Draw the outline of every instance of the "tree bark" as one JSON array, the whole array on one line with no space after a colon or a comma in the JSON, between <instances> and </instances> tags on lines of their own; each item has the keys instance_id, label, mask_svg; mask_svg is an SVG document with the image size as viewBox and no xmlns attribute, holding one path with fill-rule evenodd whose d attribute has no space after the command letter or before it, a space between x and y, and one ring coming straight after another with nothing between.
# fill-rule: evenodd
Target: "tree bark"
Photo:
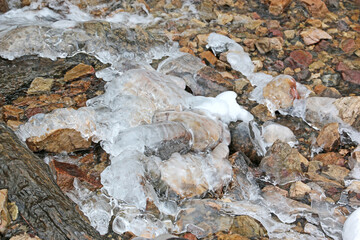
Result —
<instances>
[{"instance_id":1,"label":"tree bark","mask_svg":"<svg viewBox=\"0 0 360 240\"><path fill-rule=\"evenodd\" d=\"M9 201L15 202L21 215L40 238L57 240L68 239L102 239L98 232L94 229L82 218L75 205L61 190L56 184L50 172L48 165L41 159L31 152L4 123L0 122L0 189L8 189L8 193Z\"/></svg>"}]
</instances>

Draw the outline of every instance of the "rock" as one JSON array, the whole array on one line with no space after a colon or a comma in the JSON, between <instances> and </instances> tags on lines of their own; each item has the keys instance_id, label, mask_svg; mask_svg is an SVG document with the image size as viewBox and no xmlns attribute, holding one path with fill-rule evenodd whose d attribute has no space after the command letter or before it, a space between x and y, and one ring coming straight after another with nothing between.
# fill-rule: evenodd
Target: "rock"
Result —
<instances>
[{"instance_id":1,"label":"rock","mask_svg":"<svg viewBox=\"0 0 360 240\"><path fill-rule=\"evenodd\" d=\"M290 53L290 59L287 61L291 61L292 64L289 66L293 69L298 68L305 68L309 66L312 62L312 57L311 53L308 52L303 50L295 50Z\"/></svg>"},{"instance_id":2,"label":"rock","mask_svg":"<svg viewBox=\"0 0 360 240\"><path fill-rule=\"evenodd\" d=\"M64 77L64 81L67 82L74 80L78 78L83 77L87 75L94 74L95 72L94 68L92 66L81 63L79 64L67 72L66 73Z\"/></svg>"},{"instance_id":3,"label":"rock","mask_svg":"<svg viewBox=\"0 0 360 240\"><path fill-rule=\"evenodd\" d=\"M332 37L326 32L322 30L316 28L312 28L301 32L300 34L302 37L306 45L310 45L318 43L320 40L325 39L332 39Z\"/></svg>"},{"instance_id":4,"label":"rock","mask_svg":"<svg viewBox=\"0 0 360 240\"><path fill-rule=\"evenodd\" d=\"M326 153L316 154L318 155L314 156L313 161L318 161L324 164L325 165L337 165L344 166L345 162L345 160L339 153L335 152L328 152L330 153Z\"/></svg>"},{"instance_id":5,"label":"rock","mask_svg":"<svg viewBox=\"0 0 360 240\"><path fill-rule=\"evenodd\" d=\"M18 235L17 235L10 238L10 240L42 240L38 237L33 235L32 236L26 233Z\"/></svg>"},{"instance_id":6,"label":"rock","mask_svg":"<svg viewBox=\"0 0 360 240\"><path fill-rule=\"evenodd\" d=\"M321 129L321 130L316 140L317 145L321 147L326 151L331 151L337 148L338 147L340 142L339 125L338 123L331 123L326 125Z\"/></svg>"},{"instance_id":7,"label":"rock","mask_svg":"<svg viewBox=\"0 0 360 240\"><path fill-rule=\"evenodd\" d=\"M265 237L267 236L267 232L265 228L258 221L253 218L249 216L238 216L234 217L233 222L230 228L230 232L234 234L238 234L245 237L252 238L258 238Z\"/></svg>"},{"instance_id":8,"label":"rock","mask_svg":"<svg viewBox=\"0 0 360 240\"><path fill-rule=\"evenodd\" d=\"M301 0L301 2L305 3L309 12L310 12L313 17L322 17L326 16L327 13L329 13L329 11L326 5L323 1L319 0Z\"/></svg>"},{"instance_id":9,"label":"rock","mask_svg":"<svg viewBox=\"0 0 360 240\"><path fill-rule=\"evenodd\" d=\"M334 180L342 184L344 184L344 179L349 173L351 171L343 167L336 165L328 165L327 167L323 168L321 174L326 177L332 180Z\"/></svg>"},{"instance_id":10,"label":"rock","mask_svg":"<svg viewBox=\"0 0 360 240\"><path fill-rule=\"evenodd\" d=\"M342 72L342 76L344 80L352 83L360 85L360 70L346 70Z\"/></svg>"},{"instance_id":11,"label":"rock","mask_svg":"<svg viewBox=\"0 0 360 240\"><path fill-rule=\"evenodd\" d=\"M304 183L300 181L294 182L296 183L291 184L289 192L289 196L292 198L300 199L304 197L307 192L308 194L311 190L311 187L310 187Z\"/></svg>"},{"instance_id":12,"label":"rock","mask_svg":"<svg viewBox=\"0 0 360 240\"><path fill-rule=\"evenodd\" d=\"M307 121L313 124L317 127L320 128L329 123L336 122L338 121L338 110L334 104L333 103L337 100L333 98L323 97L308 97L306 100L306 104L305 117L306 121Z\"/></svg>"},{"instance_id":13,"label":"rock","mask_svg":"<svg viewBox=\"0 0 360 240\"><path fill-rule=\"evenodd\" d=\"M262 189L263 194L264 193L269 194L273 194L275 193L280 195L284 197L288 197L289 194L288 191L282 189L276 186L272 185L268 185L266 186Z\"/></svg>"},{"instance_id":14,"label":"rock","mask_svg":"<svg viewBox=\"0 0 360 240\"><path fill-rule=\"evenodd\" d=\"M284 34L287 40L288 39L293 39L295 36L295 30L286 30L285 29Z\"/></svg>"},{"instance_id":15,"label":"rock","mask_svg":"<svg viewBox=\"0 0 360 240\"><path fill-rule=\"evenodd\" d=\"M272 46L269 38L264 38L257 40L255 43L255 45L258 51L262 54L264 54L271 51L272 50Z\"/></svg>"},{"instance_id":16,"label":"rock","mask_svg":"<svg viewBox=\"0 0 360 240\"><path fill-rule=\"evenodd\" d=\"M263 125L262 134L263 137L265 142L271 145L277 140L288 143L293 143L297 142L296 138L294 134L289 128L279 124L270 122L271 123L266 123Z\"/></svg>"},{"instance_id":17,"label":"rock","mask_svg":"<svg viewBox=\"0 0 360 240\"><path fill-rule=\"evenodd\" d=\"M320 61L313 62L313 63L309 65L309 70L312 72L317 71L325 67L325 63L319 60Z\"/></svg>"},{"instance_id":18,"label":"rock","mask_svg":"<svg viewBox=\"0 0 360 240\"><path fill-rule=\"evenodd\" d=\"M3 119L4 121L13 120L19 121L24 115L24 110L15 106L10 105L6 105L2 107L3 115Z\"/></svg>"},{"instance_id":19,"label":"rock","mask_svg":"<svg viewBox=\"0 0 360 240\"><path fill-rule=\"evenodd\" d=\"M349 54L353 53L357 48L355 41L352 39L343 39L340 43L339 47L346 53Z\"/></svg>"},{"instance_id":20,"label":"rock","mask_svg":"<svg viewBox=\"0 0 360 240\"><path fill-rule=\"evenodd\" d=\"M7 189L3 189L1 190L0 191L0 233L4 233L11 221L11 218L8 209L8 191Z\"/></svg>"},{"instance_id":21,"label":"rock","mask_svg":"<svg viewBox=\"0 0 360 240\"><path fill-rule=\"evenodd\" d=\"M334 87L339 85L340 81L340 75L337 73L333 74L329 74L323 75L321 79L324 85L328 87Z\"/></svg>"},{"instance_id":22,"label":"rock","mask_svg":"<svg viewBox=\"0 0 360 240\"><path fill-rule=\"evenodd\" d=\"M336 98L341 98L342 96L340 92L335 88L331 87L326 87L323 85L317 85L314 89L314 91L317 95L321 97Z\"/></svg>"},{"instance_id":23,"label":"rock","mask_svg":"<svg viewBox=\"0 0 360 240\"><path fill-rule=\"evenodd\" d=\"M225 91L233 90L233 82L230 80L224 79L224 77L218 72L214 69L210 67L206 66L208 67L201 68L196 74L193 78L195 82L194 82L190 85L189 86L195 96L196 95L209 96L214 97L221 93Z\"/></svg>"},{"instance_id":24,"label":"rock","mask_svg":"<svg viewBox=\"0 0 360 240\"><path fill-rule=\"evenodd\" d=\"M250 112L261 121L265 122L268 121L276 119L276 117L271 114L271 113L266 106L262 104L259 104L252 108Z\"/></svg>"},{"instance_id":25,"label":"rock","mask_svg":"<svg viewBox=\"0 0 360 240\"><path fill-rule=\"evenodd\" d=\"M233 15L231 14L223 13L219 13L218 16L217 21L219 25L225 25L231 22L232 20L233 22Z\"/></svg>"},{"instance_id":26,"label":"rock","mask_svg":"<svg viewBox=\"0 0 360 240\"><path fill-rule=\"evenodd\" d=\"M275 183L280 184L284 184L292 181L299 180L303 177L302 166L308 165L307 161L296 149L292 149L287 143L284 143L277 139L268 151L265 156L261 161L259 166L260 170L264 172L273 179Z\"/></svg>"},{"instance_id":27,"label":"rock","mask_svg":"<svg viewBox=\"0 0 360 240\"><path fill-rule=\"evenodd\" d=\"M277 16L281 14L284 10L291 2L291 0L269 0L270 3L269 8L269 12L274 15Z\"/></svg>"},{"instance_id":28,"label":"rock","mask_svg":"<svg viewBox=\"0 0 360 240\"><path fill-rule=\"evenodd\" d=\"M91 139L86 140L82 137L81 133L73 129L57 129L39 137L31 137L26 139L26 143L31 150L35 152L44 151L56 153L60 153L64 151L69 153L70 152L87 149L91 146Z\"/></svg>"},{"instance_id":29,"label":"rock","mask_svg":"<svg viewBox=\"0 0 360 240\"><path fill-rule=\"evenodd\" d=\"M360 148L359 146L351 153L351 157L350 157L348 162L350 169L353 169L355 167L360 166Z\"/></svg>"},{"instance_id":30,"label":"rock","mask_svg":"<svg viewBox=\"0 0 360 240\"><path fill-rule=\"evenodd\" d=\"M56 174L56 181L59 187L65 192L73 189L74 188L73 183L75 178L77 178L90 184L90 188L94 189L98 189L102 187L102 185L100 182L100 177L95 177L83 171L76 165L68 163L63 162L59 162L55 160L52 160L50 164L50 165L54 170Z\"/></svg>"},{"instance_id":31,"label":"rock","mask_svg":"<svg viewBox=\"0 0 360 240\"><path fill-rule=\"evenodd\" d=\"M0 12L4 13L8 11L9 11L9 7L7 1L8 0L0 0Z\"/></svg>"},{"instance_id":32,"label":"rock","mask_svg":"<svg viewBox=\"0 0 360 240\"><path fill-rule=\"evenodd\" d=\"M39 94L43 93L50 92L54 81L54 79L48 78L36 77L32 82L29 89L28 89L27 93L31 95L34 94Z\"/></svg>"},{"instance_id":33,"label":"rock","mask_svg":"<svg viewBox=\"0 0 360 240\"><path fill-rule=\"evenodd\" d=\"M223 128L220 122L211 119L196 113L192 112L185 112L168 111L164 112L160 112L156 113L153 118L153 122L161 122L166 121L179 122L183 124L192 134L192 143L191 150L198 151L202 152L214 148L219 142L223 140Z\"/></svg>"},{"instance_id":34,"label":"rock","mask_svg":"<svg viewBox=\"0 0 360 240\"><path fill-rule=\"evenodd\" d=\"M206 240L210 240L214 239L221 240L249 240L249 238L242 236L238 234L234 234L225 232L221 231L223 232L218 232L214 235L209 236L204 238Z\"/></svg>"},{"instance_id":35,"label":"rock","mask_svg":"<svg viewBox=\"0 0 360 240\"><path fill-rule=\"evenodd\" d=\"M202 58L200 59L204 59L210 63L211 65L215 65L216 61L218 60L211 51L206 51L202 52L199 56Z\"/></svg>"},{"instance_id":36,"label":"rock","mask_svg":"<svg viewBox=\"0 0 360 240\"><path fill-rule=\"evenodd\" d=\"M272 80L264 87L263 92L263 97L271 104L273 109L286 109L292 106L294 99L295 99L299 98L299 94L297 90L296 89L296 82L291 76L283 75L279 75Z\"/></svg>"},{"instance_id":37,"label":"rock","mask_svg":"<svg viewBox=\"0 0 360 240\"><path fill-rule=\"evenodd\" d=\"M345 97L338 99L334 102L334 104L338 110L338 116L346 123L350 125L359 131L360 131L360 96L352 96L348 97Z\"/></svg>"}]
</instances>

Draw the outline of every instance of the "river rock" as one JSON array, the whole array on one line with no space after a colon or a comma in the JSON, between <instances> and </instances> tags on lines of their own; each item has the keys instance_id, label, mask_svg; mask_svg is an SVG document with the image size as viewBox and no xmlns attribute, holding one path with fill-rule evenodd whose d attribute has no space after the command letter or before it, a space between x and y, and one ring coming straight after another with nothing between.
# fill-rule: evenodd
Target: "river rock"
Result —
<instances>
[{"instance_id":1,"label":"river rock","mask_svg":"<svg viewBox=\"0 0 360 240\"><path fill-rule=\"evenodd\" d=\"M271 43L269 38L262 38L258 40L255 43L255 45L258 51L262 54L264 54L270 52L272 49Z\"/></svg>"},{"instance_id":2,"label":"river rock","mask_svg":"<svg viewBox=\"0 0 360 240\"><path fill-rule=\"evenodd\" d=\"M64 81L67 82L72 81L81 77L83 77L90 74L94 74L95 72L94 68L91 66L81 63L79 64L67 72L66 73L64 77Z\"/></svg>"},{"instance_id":3,"label":"river rock","mask_svg":"<svg viewBox=\"0 0 360 240\"><path fill-rule=\"evenodd\" d=\"M322 17L326 16L326 15L329 11L325 3L321 0L301 0L301 2L305 3L308 10L314 18L315 17Z\"/></svg>"},{"instance_id":4,"label":"river rock","mask_svg":"<svg viewBox=\"0 0 360 240\"><path fill-rule=\"evenodd\" d=\"M270 13L276 16L280 15L284 10L291 2L291 0L270 0L269 10Z\"/></svg>"},{"instance_id":5,"label":"river rock","mask_svg":"<svg viewBox=\"0 0 360 240\"><path fill-rule=\"evenodd\" d=\"M30 87L27 92L29 95L38 94L49 92L50 92L54 81L54 79L38 77L34 79L31 84Z\"/></svg>"},{"instance_id":6,"label":"river rock","mask_svg":"<svg viewBox=\"0 0 360 240\"><path fill-rule=\"evenodd\" d=\"M265 237L267 236L267 232L265 228L258 221L253 218L249 216L238 216L234 217L233 222L230 228L230 232L236 234L238 234L245 237L252 238L260 238Z\"/></svg>"},{"instance_id":7,"label":"river rock","mask_svg":"<svg viewBox=\"0 0 360 240\"><path fill-rule=\"evenodd\" d=\"M340 81L340 75L337 73L333 74L329 74L323 75L321 79L324 85L328 87L333 87L339 85Z\"/></svg>"},{"instance_id":8,"label":"river rock","mask_svg":"<svg viewBox=\"0 0 360 240\"><path fill-rule=\"evenodd\" d=\"M340 142L339 125L338 123L332 123L325 125L321 130L316 140L317 145L321 147L326 151L331 151L338 147Z\"/></svg>"},{"instance_id":9,"label":"river rock","mask_svg":"<svg viewBox=\"0 0 360 240\"><path fill-rule=\"evenodd\" d=\"M285 75L279 75L272 80L264 87L263 92L263 97L271 104L273 109L277 110L278 109L286 109L292 106L294 99L295 99L299 98L299 94L296 88L296 81L291 76Z\"/></svg>"},{"instance_id":10,"label":"river rock","mask_svg":"<svg viewBox=\"0 0 360 240\"><path fill-rule=\"evenodd\" d=\"M350 125L359 131L360 131L360 96L352 96L348 97L345 97L338 99L334 102L334 104L338 110L338 116L346 123Z\"/></svg>"},{"instance_id":11,"label":"river rock","mask_svg":"<svg viewBox=\"0 0 360 240\"><path fill-rule=\"evenodd\" d=\"M343 39L340 43L339 47L346 53L349 54L353 53L357 48L356 43L354 40L355 39Z\"/></svg>"},{"instance_id":12,"label":"river rock","mask_svg":"<svg viewBox=\"0 0 360 240\"><path fill-rule=\"evenodd\" d=\"M42 240L37 236L32 235L32 236L26 233L22 233L24 234L17 235L10 238L10 240Z\"/></svg>"},{"instance_id":13,"label":"river rock","mask_svg":"<svg viewBox=\"0 0 360 240\"><path fill-rule=\"evenodd\" d=\"M335 98L321 97L308 97L306 100L305 119L317 127L320 128L324 126L329 123L336 122L338 121L338 116L339 110L335 107L334 103L336 99Z\"/></svg>"},{"instance_id":14,"label":"river rock","mask_svg":"<svg viewBox=\"0 0 360 240\"><path fill-rule=\"evenodd\" d=\"M46 134L38 137L31 137L26 139L26 143L31 150L35 152L44 151L56 153L60 153L64 151L69 153L70 152L87 149L91 146L91 139L87 140L82 137L81 133L74 129L57 129Z\"/></svg>"},{"instance_id":15,"label":"river rock","mask_svg":"<svg viewBox=\"0 0 360 240\"><path fill-rule=\"evenodd\" d=\"M307 192L308 194L311 190L311 187L310 187L304 183L300 181L294 182L296 183L291 184L289 192L289 196L292 198L300 199L304 197Z\"/></svg>"},{"instance_id":16,"label":"river rock","mask_svg":"<svg viewBox=\"0 0 360 240\"><path fill-rule=\"evenodd\" d=\"M2 107L3 120L5 121L12 120L19 121L24 115L24 110L18 107L11 105L6 105Z\"/></svg>"},{"instance_id":17,"label":"river rock","mask_svg":"<svg viewBox=\"0 0 360 240\"><path fill-rule=\"evenodd\" d=\"M284 184L293 181L300 180L303 176L302 168L308 165L308 161L295 149L291 148L287 143L284 143L277 139L268 151L265 156L261 161L259 167L261 171L265 172L268 176L272 177L275 183L280 184Z\"/></svg>"},{"instance_id":18,"label":"river rock","mask_svg":"<svg viewBox=\"0 0 360 240\"><path fill-rule=\"evenodd\" d=\"M330 152L326 153L323 153L315 155L312 162L315 161L319 161L325 165L337 165L344 166L345 162L345 160L339 153L335 152Z\"/></svg>"},{"instance_id":19,"label":"river rock","mask_svg":"<svg viewBox=\"0 0 360 240\"><path fill-rule=\"evenodd\" d=\"M317 28L312 28L301 32L300 34L303 39L305 44L308 45L310 45L318 43L320 40L325 39L332 39L332 37L326 32Z\"/></svg>"},{"instance_id":20,"label":"river rock","mask_svg":"<svg viewBox=\"0 0 360 240\"><path fill-rule=\"evenodd\" d=\"M342 72L342 76L344 80L352 83L357 84L359 85L360 83L360 70L346 70Z\"/></svg>"},{"instance_id":21,"label":"river rock","mask_svg":"<svg viewBox=\"0 0 360 240\"><path fill-rule=\"evenodd\" d=\"M350 169L353 169L355 167L360 166L360 146L358 146L358 147L354 149L355 150L351 153L351 157L350 157L348 162Z\"/></svg>"},{"instance_id":22,"label":"river rock","mask_svg":"<svg viewBox=\"0 0 360 240\"><path fill-rule=\"evenodd\" d=\"M321 174L326 177L332 180L334 180L342 184L344 184L344 179L349 173L351 171L346 168L336 165L329 165L325 168L323 168Z\"/></svg>"},{"instance_id":23,"label":"river rock","mask_svg":"<svg viewBox=\"0 0 360 240\"><path fill-rule=\"evenodd\" d=\"M286 64L293 69L298 68L305 68L309 66L312 62L312 54L309 52L302 50L295 50L290 53L290 57L286 59Z\"/></svg>"},{"instance_id":24,"label":"river rock","mask_svg":"<svg viewBox=\"0 0 360 240\"><path fill-rule=\"evenodd\" d=\"M4 232L11 221L10 215L8 209L8 191L7 189L4 189L0 190L0 233L4 233Z\"/></svg>"},{"instance_id":25,"label":"river rock","mask_svg":"<svg viewBox=\"0 0 360 240\"><path fill-rule=\"evenodd\" d=\"M274 120L276 117L271 114L271 113L266 106L262 104L259 104L252 108L250 112L261 121L265 122L267 121Z\"/></svg>"}]
</instances>

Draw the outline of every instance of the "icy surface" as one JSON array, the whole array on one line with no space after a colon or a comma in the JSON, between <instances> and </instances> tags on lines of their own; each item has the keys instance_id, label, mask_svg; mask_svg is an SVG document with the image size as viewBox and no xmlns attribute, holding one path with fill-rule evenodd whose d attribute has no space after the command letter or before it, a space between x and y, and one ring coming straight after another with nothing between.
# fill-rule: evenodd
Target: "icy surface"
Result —
<instances>
[{"instance_id":1,"label":"icy surface","mask_svg":"<svg viewBox=\"0 0 360 240\"><path fill-rule=\"evenodd\" d=\"M265 142L270 146L278 139L282 141L283 142L287 142L290 146L294 146L294 145L297 141L295 136L294 134L289 128L279 124L270 122L266 122L263 126L262 133L262 138L263 136Z\"/></svg>"}]
</instances>

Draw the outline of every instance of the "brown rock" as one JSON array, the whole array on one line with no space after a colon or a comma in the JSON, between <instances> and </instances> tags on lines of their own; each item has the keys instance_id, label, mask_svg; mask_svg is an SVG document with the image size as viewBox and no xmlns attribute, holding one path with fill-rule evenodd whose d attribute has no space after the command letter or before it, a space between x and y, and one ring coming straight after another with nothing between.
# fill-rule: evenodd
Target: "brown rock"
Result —
<instances>
[{"instance_id":1,"label":"brown rock","mask_svg":"<svg viewBox=\"0 0 360 240\"><path fill-rule=\"evenodd\" d=\"M326 16L327 13L329 13L329 11L326 5L323 1L319 0L301 0L301 2L305 3L309 12L311 13L313 17L322 17Z\"/></svg>"},{"instance_id":2,"label":"brown rock","mask_svg":"<svg viewBox=\"0 0 360 240\"><path fill-rule=\"evenodd\" d=\"M46 92L50 92L54 81L54 79L48 78L36 77L32 82L29 89L28 89L27 93L31 95L34 94L40 94Z\"/></svg>"},{"instance_id":3,"label":"brown rock","mask_svg":"<svg viewBox=\"0 0 360 240\"><path fill-rule=\"evenodd\" d=\"M33 236L35 235L30 236L30 235L26 233L22 233L24 234L17 235L10 238L10 240L42 240L37 236Z\"/></svg>"},{"instance_id":4,"label":"brown rock","mask_svg":"<svg viewBox=\"0 0 360 240\"><path fill-rule=\"evenodd\" d=\"M0 12L4 13L8 11L9 9L8 5L7 0L0 0Z\"/></svg>"},{"instance_id":5,"label":"brown rock","mask_svg":"<svg viewBox=\"0 0 360 240\"><path fill-rule=\"evenodd\" d=\"M338 165L343 166L345 163L345 159L338 153L334 152L330 152L328 153L324 153L316 155L313 159L313 161L317 161L321 162L325 165Z\"/></svg>"},{"instance_id":6,"label":"brown rock","mask_svg":"<svg viewBox=\"0 0 360 240\"><path fill-rule=\"evenodd\" d=\"M44 150L44 151L56 153L60 153L64 151L67 152L71 152L79 150L88 149L91 145L91 139L87 140L82 137L80 132L79 132L74 129L59 129L39 137L31 137L26 140L27 145L32 151L37 152Z\"/></svg>"},{"instance_id":7,"label":"brown rock","mask_svg":"<svg viewBox=\"0 0 360 240\"><path fill-rule=\"evenodd\" d=\"M342 72L342 76L344 80L352 83L360 85L360 70L346 70Z\"/></svg>"},{"instance_id":8,"label":"brown rock","mask_svg":"<svg viewBox=\"0 0 360 240\"><path fill-rule=\"evenodd\" d=\"M249 216L236 216L233 221L233 223L230 229L230 233L238 234L245 237L252 238L257 238L266 237L267 233L266 229L262 226L260 222Z\"/></svg>"},{"instance_id":9,"label":"brown rock","mask_svg":"<svg viewBox=\"0 0 360 240\"><path fill-rule=\"evenodd\" d=\"M271 51L272 50L272 46L269 38L264 38L257 40L255 43L255 45L258 51L262 54L264 54Z\"/></svg>"},{"instance_id":10,"label":"brown rock","mask_svg":"<svg viewBox=\"0 0 360 240\"><path fill-rule=\"evenodd\" d=\"M94 68L91 66L81 63L79 64L67 72L66 73L64 77L64 81L66 82L71 81L76 79L90 74L94 74L95 72Z\"/></svg>"},{"instance_id":11,"label":"brown rock","mask_svg":"<svg viewBox=\"0 0 360 240\"><path fill-rule=\"evenodd\" d=\"M344 97L336 100L334 103L339 112L338 116L346 123L350 125L359 131L360 131L360 96L351 96L349 97Z\"/></svg>"},{"instance_id":12,"label":"brown rock","mask_svg":"<svg viewBox=\"0 0 360 240\"><path fill-rule=\"evenodd\" d=\"M80 180L85 181L90 184L92 188L98 189L102 187L101 183L100 182L100 178L97 178L83 171L76 165L68 163L63 162L59 162L55 160L54 159L51 163L51 167L55 170L56 174L56 179L57 183L62 190L64 191L68 191L72 189L73 189L73 182L75 178L79 178Z\"/></svg>"},{"instance_id":13,"label":"brown rock","mask_svg":"<svg viewBox=\"0 0 360 240\"><path fill-rule=\"evenodd\" d=\"M269 176L274 178L274 181L279 184L283 184L292 181L296 180L302 177L303 173L302 172L302 162L304 157L295 149L291 148L288 144L277 140L268 151L265 156L261 161L259 168Z\"/></svg>"},{"instance_id":14,"label":"brown rock","mask_svg":"<svg viewBox=\"0 0 360 240\"><path fill-rule=\"evenodd\" d=\"M282 195L284 197L288 197L288 191L282 189L276 186L272 185L269 185L265 186L262 190L262 192L269 194L277 193L278 194Z\"/></svg>"},{"instance_id":15,"label":"brown rock","mask_svg":"<svg viewBox=\"0 0 360 240\"><path fill-rule=\"evenodd\" d=\"M250 112L256 117L260 120L264 122L271 120L273 120L277 117L271 115L271 113L265 105L261 104L260 104L252 108Z\"/></svg>"},{"instance_id":16,"label":"brown rock","mask_svg":"<svg viewBox=\"0 0 360 240\"><path fill-rule=\"evenodd\" d=\"M215 239L220 240L249 240L249 238L242 236L238 234L229 233L223 232L218 232L214 235L216 236L209 236L203 239L207 240L211 240Z\"/></svg>"},{"instance_id":17,"label":"brown rock","mask_svg":"<svg viewBox=\"0 0 360 240\"><path fill-rule=\"evenodd\" d=\"M293 183L290 188L289 193L290 197L293 198L302 198L306 195L305 194L310 192L311 190L311 188L307 185L304 183L300 181L296 181L298 182Z\"/></svg>"},{"instance_id":18,"label":"brown rock","mask_svg":"<svg viewBox=\"0 0 360 240\"><path fill-rule=\"evenodd\" d=\"M14 120L19 121L24 115L24 110L14 106L10 105L6 105L4 106L3 107L3 120L5 121L10 120Z\"/></svg>"},{"instance_id":19,"label":"brown rock","mask_svg":"<svg viewBox=\"0 0 360 240\"><path fill-rule=\"evenodd\" d=\"M346 168L336 165L328 165L327 167L323 168L321 174L328 178L332 180L334 180L342 184L344 184L344 179L349 173L351 171Z\"/></svg>"},{"instance_id":20,"label":"brown rock","mask_svg":"<svg viewBox=\"0 0 360 240\"><path fill-rule=\"evenodd\" d=\"M295 63L295 65L294 67L291 67L294 69L298 67L302 68L307 67L312 63L312 54L306 51L302 50L296 50L290 53L290 55L291 60Z\"/></svg>"},{"instance_id":21,"label":"brown rock","mask_svg":"<svg viewBox=\"0 0 360 240\"><path fill-rule=\"evenodd\" d=\"M269 0L270 3L269 8L269 12L272 14L276 16L281 14L284 10L291 2L291 0Z\"/></svg>"},{"instance_id":22,"label":"brown rock","mask_svg":"<svg viewBox=\"0 0 360 240\"><path fill-rule=\"evenodd\" d=\"M293 103L294 99L299 98L299 94L296 89L296 82L292 77L284 75L280 75L276 77L265 86L263 90L263 95L265 99L272 103L274 108L279 109L285 109L291 107Z\"/></svg>"},{"instance_id":23,"label":"brown rock","mask_svg":"<svg viewBox=\"0 0 360 240\"><path fill-rule=\"evenodd\" d=\"M356 49L357 48L354 40L352 39L345 39L340 42L340 48L346 53L353 53Z\"/></svg>"},{"instance_id":24,"label":"brown rock","mask_svg":"<svg viewBox=\"0 0 360 240\"><path fill-rule=\"evenodd\" d=\"M308 30L306 30L300 33L306 45L310 45L318 43L321 39L332 39L332 37L326 32L322 30L316 28L312 28Z\"/></svg>"},{"instance_id":25,"label":"brown rock","mask_svg":"<svg viewBox=\"0 0 360 240\"><path fill-rule=\"evenodd\" d=\"M200 55L201 59L205 59L207 61L212 65L216 65L215 64L217 60L217 59L211 51L204 51L206 52L202 52Z\"/></svg>"},{"instance_id":26,"label":"brown rock","mask_svg":"<svg viewBox=\"0 0 360 240\"><path fill-rule=\"evenodd\" d=\"M8 191L7 189L4 189L0 190L0 233L4 233L4 232L11 221L10 215L8 209Z\"/></svg>"},{"instance_id":27,"label":"brown rock","mask_svg":"<svg viewBox=\"0 0 360 240\"><path fill-rule=\"evenodd\" d=\"M325 125L321 130L316 140L317 145L321 147L326 151L331 151L338 147L338 146L340 142L340 135L338 130L339 128L339 124L337 123L332 123Z\"/></svg>"},{"instance_id":28,"label":"brown rock","mask_svg":"<svg viewBox=\"0 0 360 240\"><path fill-rule=\"evenodd\" d=\"M20 125L24 124L24 122L13 120L9 120L6 122L7 126L8 126L14 131L16 131L19 127Z\"/></svg>"}]
</instances>

